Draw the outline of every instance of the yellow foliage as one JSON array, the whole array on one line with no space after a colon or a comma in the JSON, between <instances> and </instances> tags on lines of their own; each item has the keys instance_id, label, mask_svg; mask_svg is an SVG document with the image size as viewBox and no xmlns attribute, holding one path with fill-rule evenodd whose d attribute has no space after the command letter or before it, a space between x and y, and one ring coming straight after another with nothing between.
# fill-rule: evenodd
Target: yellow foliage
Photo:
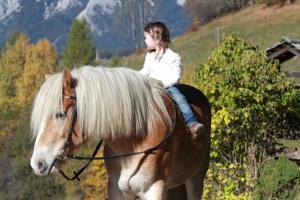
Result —
<instances>
[{"instance_id":1,"label":"yellow foliage","mask_svg":"<svg viewBox=\"0 0 300 200\"><path fill-rule=\"evenodd\" d=\"M242 170L240 164L231 164L228 166L223 165L219 163L216 163L208 169L207 176L204 185L203 199L206 200L245 200L250 199L251 193L249 190L245 191L239 191L236 187L241 184L245 184L247 175L247 171L245 175L243 173L236 177L236 171Z\"/></svg>"},{"instance_id":2,"label":"yellow foliage","mask_svg":"<svg viewBox=\"0 0 300 200\"><path fill-rule=\"evenodd\" d=\"M0 108L2 111L13 110L15 109L15 102L13 99L16 95L16 85L15 80L20 77L23 71L25 63L25 58L29 43L28 37L25 35L20 35L20 36L13 45L9 44L6 45L4 50L1 55L0 74Z\"/></svg>"},{"instance_id":3,"label":"yellow foliage","mask_svg":"<svg viewBox=\"0 0 300 200\"><path fill-rule=\"evenodd\" d=\"M57 56L53 47L49 41L45 39L39 41L36 45L30 44L27 36L22 33L14 43L7 43L3 52L2 51L0 66L0 109L3 111L15 111L32 102L33 98L44 79L44 75L47 73L53 73L57 62Z\"/></svg>"},{"instance_id":4,"label":"yellow foliage","mask_svg":"<svg viewBox=\"0 0 300 200\"><path fill-rule=\"evenodd\" d=\"M105 199L107 196L106 188L107 186L107 179L106 172L103 161L95 161L97 162L93 163L91 167L89 168L85 178L83 179L82 190L84 194L84 200L92 200ZM99 155L100 156L103 154Z\"/></svg>"},{"instance_id":5,"label":"yellow foliage","mask_svg":"<svg viewBox=\"0 0 300 200\"><path fill-rule=\"evenodd\" d=\"M0 66L0 112L6 113L6 117L25 108L28 104L32 102L33 98L42 82L46 73L54 72L57 61L57 56L51 43L47 40L41 40L35 45L30 44L27 36L23 34L19 36L14 43L7 43L4 49L1 53ZM13 132L13 127L9 126L12 122L0 126L0 139Z\"/></svg>"},{"instance_id":6,"label":"yellow foliage","mask_svg":"<svg viewBox=\"0 0 300 200\"><path fill-rule=\"evenodd\" d=\"M17 96L16 101L19 106L25 105L32 102L33 98L44 79L44 75L48 73L53 73L57 62L57 56L53 47L49 41L45 39L39 41L36 45L29 45L26 55L26 61L24 67L23 73L16 81L16 92Z\"/></svg>"}]
</instances>

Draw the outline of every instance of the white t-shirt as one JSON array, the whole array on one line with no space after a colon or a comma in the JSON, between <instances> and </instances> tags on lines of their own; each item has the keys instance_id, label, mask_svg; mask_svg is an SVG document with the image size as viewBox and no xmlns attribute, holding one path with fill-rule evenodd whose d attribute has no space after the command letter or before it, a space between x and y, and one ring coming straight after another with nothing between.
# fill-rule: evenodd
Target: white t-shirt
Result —
<instances>
[{"instance_id":1,"label":"white t-shirt","mask_svg":"<svg viewBox=\"0 0 300 200\"><path fill-rule=\"evenodd\" d=\"M164 87L167 88L175 85L179 82L181 75L181 68L182 66L181 61L181 57L170 49L168 48L163 55L159 58L155 58L155 52L151 53L149 51L146 55L145 62L143 67L140 71L142 74L151 78L159 80L162 82Z\"/></svg>"}]
</instances>

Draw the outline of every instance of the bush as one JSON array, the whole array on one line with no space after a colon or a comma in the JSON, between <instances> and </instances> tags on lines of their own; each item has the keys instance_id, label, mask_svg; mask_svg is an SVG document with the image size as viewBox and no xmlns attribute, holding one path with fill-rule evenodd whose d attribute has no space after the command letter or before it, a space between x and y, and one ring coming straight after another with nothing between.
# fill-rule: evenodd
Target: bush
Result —
<instances>
[{"instance_id":1,"label":"bush","mask_svg":"<svg viewBox=\"0 0 300 200\"><path fill-rule=\"evenodd\" d=\"M261 51L255 46L241 39L236 34L232 34L225 37L218 49L214 50L207 63L201 65L197 69L194 82L196 86L206 94L210 101L212 109L212 146L213 150L211 153L212 162L208 174L208 180L206 184L206 195L224 199L247 199L252 191L262 163L266 156L274 152L276 142L275 137L282 128L289 113L299 117L297 105L299 105L300 99L295 98L300 91L294 88L294 83L286 78L285 75L278 71L279 63L266 57L265 52Z\"/></svg>"},{"instance_id":2,"label":"bush","mask_svg":"<svg viewBox=\"0 0 300 200\"><path fill-rule=\"evenodd\" d=\"M300 185L300 170L298 166L294 163L290 161L285 157L281 157L277 160L272 161L264 166L258 179L257 184L255 190L253 194L253 199L296 199L296 194L300 192L299 183Z\"/></svg>"}]
</instances>

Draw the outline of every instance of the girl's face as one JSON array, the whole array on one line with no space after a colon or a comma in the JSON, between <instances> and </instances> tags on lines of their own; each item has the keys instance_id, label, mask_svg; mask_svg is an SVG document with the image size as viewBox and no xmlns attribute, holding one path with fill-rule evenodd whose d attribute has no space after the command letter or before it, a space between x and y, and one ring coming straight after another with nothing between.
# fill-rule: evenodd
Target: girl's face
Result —
<instances>
[{"instance_id":1,"label":"girl's face","mask_svg":"<svg viewBox=\"0 0 300 200\"><path fill-rule=\"evenodd\" d=\"M144 33L145 40L144 40L147 46L148 50L152 50L157 48L157 44L155 40L150 34L151 33L145 32Z\"/></svg>"}]
</instances>

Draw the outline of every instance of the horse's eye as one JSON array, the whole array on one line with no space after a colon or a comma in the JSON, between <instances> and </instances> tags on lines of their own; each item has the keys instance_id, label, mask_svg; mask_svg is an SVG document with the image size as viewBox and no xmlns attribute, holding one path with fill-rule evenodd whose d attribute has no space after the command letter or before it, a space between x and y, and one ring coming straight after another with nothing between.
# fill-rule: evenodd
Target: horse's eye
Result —
<instances>
[{"instance_id":1,"label":"horse's eye","mask_svg":"<svg viewBox=\"0 0 300 200\"><path fill-rule=\"evenodd\" d=\"M56 119L60 119L65 118L66 115L63 113L56 113L55 116Z\"/></svg>"}]
</instances>

